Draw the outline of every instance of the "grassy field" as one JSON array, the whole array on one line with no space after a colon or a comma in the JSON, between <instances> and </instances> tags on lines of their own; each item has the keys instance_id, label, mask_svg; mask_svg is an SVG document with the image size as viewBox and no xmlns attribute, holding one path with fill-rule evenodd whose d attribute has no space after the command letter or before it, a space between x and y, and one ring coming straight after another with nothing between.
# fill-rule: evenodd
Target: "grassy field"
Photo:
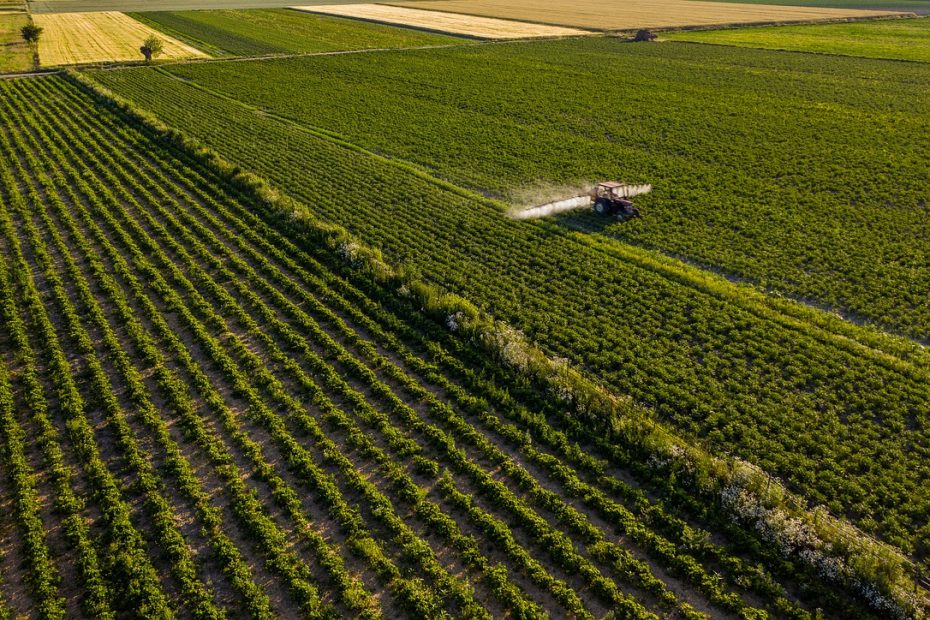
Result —
<instances>
[{"instance_id":1,"label":"grassy field","mask_svg":"<svg viewBox=\"0 0 930 620\"><path fill-rule=\"evenodd\" d=\"M32 13L52 13L98 11L118 11L125 12L207 10L221 10L267 8L283 8L295 4L286 0L159 0L155 2L148 0L30 0L29 5ZM357 2L357 0L310 0L299 4L336 4Z\"/></svg>"},{"instance_id":2,"label":"grassy field","mask_svg":"<svg viewBox=\"0 0 930 620\"><path fill-rule=\"evenodd\" d=\"M761 4L831 8L838 8L911 12L925 15L930 14L930 0L714 0L722 2L736 2L748 4Z\"/></svg>"},{"instance_id":3,"label":"grassy field","mask_svg":"<svg viewBox=\"0 0 930 620\"><path fill-rule=\"evenodd\" d=\"M162 34L122 13L116 12L94 12L88 13L40 14L34 17L34 22L45 30L39 41L39 61L41 66L54 66L134 60L141 61L143 56L138 49L148 36L157 35L164 43L164 51L159 55L158 59L176 59L208 56L199 50Z\"/></svg>"},{"instance_id":4,"label":"grassy field","mask_svg":"<svg viewBox=\"0 0 930 620\"><path fill-rule=\"evenodd\" d=\"M687 256L792 293L864 312L916 333L927 334L927 275L921 269L925 235L927 101L921 95L930 81L930 67L686 44L632 45L608 38L383 55L377 64L351 56L170 68L181 80L143 70L98 73L96 78L263 175L331 221L346 226L391 257L513 323L550 352L578 364L690 435L702 437L717 450L734 451L790 481L793 488L919 556L927 552L929 501L923 496L930 445L926 353L909 343L894 342L819 311L781 302L655 254L649 247ZM641 201L644 219L613 227L585 213L556 221L514 222L503 216L506 208L346 145L337 138L406 160L457 184L501 193L546 179L555 183L615 178L655 184L655 191ZM359 191L355 174L368 181Z\"/></svg>"},{"instance_id":5,"label":"grassy field","mask_svg":"<svg viewBox=\"0 0 930 620\"><path fill-rule=\"evenodd\" d=\"M12 11L10 12L0 12L0 73L23 72L33 68L33 51L22 39L20 29L28 23L29 19L25 13Z\"/></svg>"},{"instance_id":6,"label":"grassy field","mask_svg":"<svg viewBox=\"0 0 930 620\"><path fill-rule=\"evenodd\" d=\"M584 0L568 4L554 0L513 0L503 3L498 0L418 0L399 4L417 8L552 24L598 30L628 30L632 29L775 22L807 21L867 16L874 12L816 7L770 6L759 4L746 4L711 2L699 0L662 0L658 2L651 0Z\"/></svg>"},{"instance_id":7,"label":"grassy field","mask_svg":"<svg viewBox=\"0 0 930 620\"><path fill-rule=\"evenodd\" d=\"M71 78L50 77L0 83L0 455L2 461L0 531L0 605L8 615L60 617L176 616L337 617L602 617L611 612L633 618L779 615L804 619L817 607L844 618L870 615L811 572L780 557L773 547L722 521L714 504L696 506L694 484L678 483L648 454L608 440L571 414L572 406L454 331L442 313L424 314L419 299L361 265L359 251L297 204L272 200L260 187L124 111L100 105ZM364 188L377 170L350 167L352 157L323 162L357 188ZM315 203L341 199L323 186ZM235 127L248 118L234 117L222 125Z\"/></svg>"},{"instance_id":8,"label":"grassy field","mask_svg":"<svg viewBox=\"0 0 930 620\"><path fill-rule=\"evenodd\" d=\"M777 49L878 58L921 61L930 61L930 18L895 20L838 24L751 28L716 31L677 33L667 35L668 39L771 49Z\"/></svg>"},{"instance_id":9,"label":"grassy field","mask_svg":"<svg viewBox=\"0 0 930 620\"><path fill-rule=\"evenodd\" d=\"M242 56L283 53L321 52L376 48L410 47L453 43L459 39L374 24L366 24L290 10L149 12L132 14L140 21L214 55L233 55Z\"/></svg>"}]
</instances>

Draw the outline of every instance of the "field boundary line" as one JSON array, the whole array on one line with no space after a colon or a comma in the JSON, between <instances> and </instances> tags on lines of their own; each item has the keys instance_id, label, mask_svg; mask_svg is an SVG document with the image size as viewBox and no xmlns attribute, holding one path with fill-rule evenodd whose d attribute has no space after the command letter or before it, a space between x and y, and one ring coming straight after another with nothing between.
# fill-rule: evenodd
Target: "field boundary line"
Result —
<instances>
[{"instance_id":1,"label":"field boundary line","mask_svg":"<svg viewBox=\"0 0 930 620\"><path fill-rule=\"evenodd\" d=\"M39 78L63 73L64 69L53 69L44 71L40 70L35 71L5 74L0 74L0 80L26 79L35 78Z\"/></svg>"},{"instance_id":2,"label":"field boundary line","mask_svg":"<svg viewBox=\"0 0 930 620\"><path fill-rule=\"evenodd\" d=\"M623 243L605 236L595 238L583 237L578 230L573 234L554 222L541 220L528 225L535 225L597 251L635 261L638 266L705 294L733 304L758 317L775 322L794 331L805 331L820 342L829 342L857 354L868 354L887 368L921 380L930 380L930 352L917 341L885 331L870 325L860 325L832 311L813 307L799 300L775 295L747 282L734 282L722 275L686 262L661 252ZM167 77L256 113L291 126L311 135L401 169L456 195L488 205L505 214L509 207L503 202L437 177L424 167L406 160L374 152L347 140L338 134L247 103L235 97L174 74L166 67L161 66L155 69Z\"/></svg>"},{"instance_id":3,"label":"field boundary line","mask_svg":"<svg viewBox=\"0 0 930 620\"><path fill-rule=\"evenodd\" d=\"M863 16L841 17L833 17L818 19L809 19L750 22L735 22L715 24L705 24L678 26L670 26L652 29L653 32L692 32L726 30L742 30L756 28L799 26L833 25L840 24L915 18L920 19L920 15L910 12L902 12L895 14L880 14ZM635 29L619 29L606 31L610 33L635 32Z\"/></svg>"}]
</instances>

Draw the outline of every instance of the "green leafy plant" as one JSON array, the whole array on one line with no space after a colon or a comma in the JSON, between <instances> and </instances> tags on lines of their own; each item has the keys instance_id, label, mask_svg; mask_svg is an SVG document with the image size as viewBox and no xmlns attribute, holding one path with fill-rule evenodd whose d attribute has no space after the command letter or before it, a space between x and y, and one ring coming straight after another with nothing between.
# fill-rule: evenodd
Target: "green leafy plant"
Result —
<instances>
[{"instance_id":1,"label":"green leafy plant","mask_svg":"<svg viewBox=\"0 0 930 620\"><path fill-rule=\"evenodd\" d=\"M154 58L156 58L164 52L164 42L154 34L145 40L140 48L140 52L144 55L146 63L151 63Z\"/></svg>"},{"instance_id":2,"label":"green leafy plant","mask_svg":"<svg viewBox=\"0 0 930 620\"><path fill-rule=\"evenodd\" d=\"M33 23L29 23L21 28L21 34L23 39L29 44L34 46L37 45L40 38L44 30L43 28Z\"/></svg>"}]
</instances>

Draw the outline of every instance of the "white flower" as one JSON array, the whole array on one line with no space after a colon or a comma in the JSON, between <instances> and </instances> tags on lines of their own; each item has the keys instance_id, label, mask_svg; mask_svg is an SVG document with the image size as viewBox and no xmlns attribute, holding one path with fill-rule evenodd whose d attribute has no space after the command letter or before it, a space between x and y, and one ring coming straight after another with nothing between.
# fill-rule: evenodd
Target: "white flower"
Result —
<instances>
[{"instance_id":1,"label":"white flower","mask_svg":"<svg viewBox=\"0 0 930 620\"><path fill-rule=\"evenodd\" d=\"M460 311L451 314L447 317L446 324L449 329L454 332L460 328L462 320L464 319L464 314Z\"/></svg>"},{"instance_id":2,"label":"white flower","mask_svg":"<svg viewBox=\"0 0 930 620\"><path fill-rule=\"evenodd\" d=\"M360 247L358 243L353 241L342 241L339 245L337 250L340 256L349 262L352 263L356 261L359 255Z\"/></svg>"}]
</instances>

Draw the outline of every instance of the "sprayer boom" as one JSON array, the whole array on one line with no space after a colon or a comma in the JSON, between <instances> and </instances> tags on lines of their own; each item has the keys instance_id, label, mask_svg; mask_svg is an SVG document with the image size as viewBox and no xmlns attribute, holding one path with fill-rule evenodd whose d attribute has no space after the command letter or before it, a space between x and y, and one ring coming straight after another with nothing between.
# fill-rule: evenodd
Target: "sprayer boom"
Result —
<instances>
[{"instance_id":1,"label":"sprayer boom","mask_svg":"<svg viewBox=\"0 0 930 620\"><path fill-rule=\"evenodd\" d=\"M628 184L613 182L601 182L592 190L596 197L601 195L622 198L630 198L650 192L653 187L649 184Z\"/></svg>"},{"instance_id":2,"label":"sprayer boom","mask_svg":"<svg viewBox=\"0 0 930 620\"><path fill-rule=\"evenodd\" d=\"M601 182L594 186L589 193L544 204L514 212L510 215L515 219L535 219L584 208L591 208L598 214L617 217L620 221L641 215L629 198L650 192L653 186L647 184L629 184L614 182Z\"/></svg>"}]
</instances>

